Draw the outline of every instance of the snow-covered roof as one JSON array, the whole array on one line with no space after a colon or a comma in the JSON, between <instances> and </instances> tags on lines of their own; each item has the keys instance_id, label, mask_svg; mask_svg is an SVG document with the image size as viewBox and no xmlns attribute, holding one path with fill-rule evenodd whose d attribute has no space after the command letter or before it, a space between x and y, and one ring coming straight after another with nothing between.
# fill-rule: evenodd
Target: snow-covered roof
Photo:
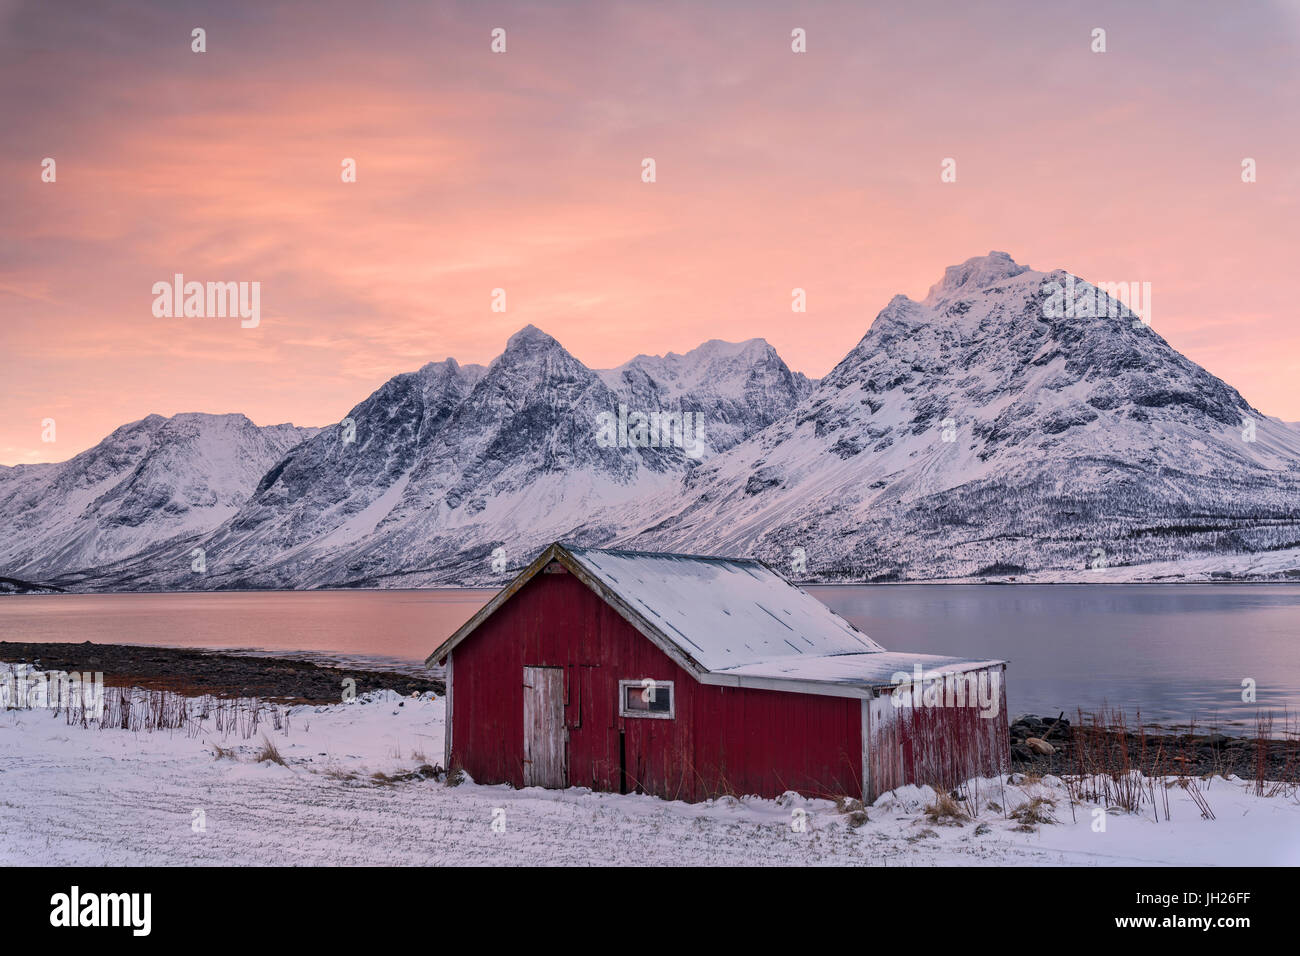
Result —
<instances>
[{"instance_id":1,"label":"snow-covered roof","mask_svg":"<svg viewBox=\"0 0 1300 956\"><path fill-rule=\"evenodd\" d=\"M430 655L428 663L442 659L545 566L556 560L581 579L666 654L703 683L761 687L848 696L870 696L873 689L890 685L896 673L912 674L918 664L926 673L957 672L999 665L1005 662L888 652L850 622L758 560L748 559L571 547L556 542L548 547L533 563Z\"/></svg>"},{"instance_id":2,"label":"snow-covered roof","mask_svg":"<svg viewBox=\"0 0 1300 956\"><path fill-rule=\"evenodd\" d=\"M710 672L759 661L879 651L883 648L831 609L757 560L576 548L568 552L674 642Z\"/></svg>"}]
</instances>

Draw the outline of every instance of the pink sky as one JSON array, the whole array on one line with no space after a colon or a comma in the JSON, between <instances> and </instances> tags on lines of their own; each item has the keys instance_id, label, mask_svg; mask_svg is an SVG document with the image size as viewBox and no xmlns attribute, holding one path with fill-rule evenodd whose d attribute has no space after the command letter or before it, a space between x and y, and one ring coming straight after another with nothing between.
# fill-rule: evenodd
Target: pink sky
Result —
<instances>
[{"instance_id":1,"label":"pink sky","mask_svg":"<svg viewBox=\"0 0 1300 956\"><path fill-rule=\"evenodd\" d=\"M258 423L333 423L390 376L442 358L487 363L516 329L533 322L594 369L616 365L638 353L682 352L708 339L767 338L793 368L820 377L845 355L896 292L920 298L948 265L996 248L1037 269L1065 268L1093 281L1150 281L1156 329L1175 347L1231 384L1265 414L1300 420L1300 327L1289 291L1297 268L1300 7L1284 3L896 4L614 3L373 3L237 4L0 2L0 464L62 460L97 442L115 427L151 413L242 411ZM262 325L242 330L237 319L154 319L152 284L180 272L189 279L261 282ZM807 289L808 315L790 313L790 289ZM791 28L807 29L808 54L790 53ZM1242 158L1258 160L1259 183L1240 182ZM509 52L494 56L488 33L505 27ZM358 160L358 183L339 181L344 156ZM1107 29L1108 53L1090 52L1092 28ZM657 160L658 183L641 183L641 158ZM192 27L207 29L207 53L190 52ZM940 182L942 158L957 159L958 182ZM58 182L40 182L42 158L56 158ZM489 311L495 287L507 289L508 311ZM56 419L57 442L41 443L42 419Z\"/></svg>"}]
</instances>

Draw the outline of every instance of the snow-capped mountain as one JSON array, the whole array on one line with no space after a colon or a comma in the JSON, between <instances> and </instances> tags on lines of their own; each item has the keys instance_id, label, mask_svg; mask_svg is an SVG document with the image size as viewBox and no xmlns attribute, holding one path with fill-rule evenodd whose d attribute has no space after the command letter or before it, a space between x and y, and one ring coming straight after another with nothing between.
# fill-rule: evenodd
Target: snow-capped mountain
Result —
<instances>
[{"instance_id":1,"label":"snow-capped mountain","mask_svg":"<svg viewBox=\"0 0 1300 956\"><path fill-rule=\"evenodd\" d=\"M289 457L302 460L300 487L278 489L285 476L272 470L245 509L210 539L214 583L229 581L245 586L336 584L431 571L462 551L474 553L481 572L490 572L490 552L502 541L532 540L567 531L582 514L637 494L639 489L675 484L686 467L684 455L657 448L630 455L627 449L599 447L595 440L596 415L617 407L618 399L599 378L547 334L529 325L511 337L503 354L488 367L460 370L450 361L422 389L422 401L395 401L402 375L370 397L351 416L359 423L356 446L340 446L333 428ZM316 446L332 447L332 455L316 455ZM368 440L372 432L385 435L383 444ZM269 532L245 533L269 522ZM332 502L346 492L343 508Z\"/></svg>"},{"instance_id":2,"label":"snow-capped mountain","mask_svg":"<svg viewBox=\"0 0 1300 956\"><path fill-rule=\"evenodd\" d=\"M236 513L266 472L289 449L317 430L286 425L259 427L240 414L215 415L188 413L165 418L156 414L120 427L97 445L62 463L0 467L0 568L14 576L44 579L111 563L162 540L208 532Z\"/></svg>"},{"instance_id":3,"label":"snow-capped mountain","mask_svg":"<svg viewBox=\"0 0 1300 956\"><path fill-rule=\"evenodd\" d=\"M1129 311L1095 288L1062 272L1034 272L996 251L950 268L921 303L899 295L888 304L856 347L789 416L690 473L682 495L648 503L646 527L617 538L631 546L757 555L788 568L802 547L808 577L897 580L1056 571L1082 572L1136 564L1300 547L1300 438L1295 429L1250 407L1237 391L1185 358Z\"/></svg>"},{"instance_id":4,"label":"snow-capped mountain","mask_svg":"<svg viewBox=\"0 0 1300 956\"><path fill-rule=\"evenodd\" d=\"M1007 577L1088 580L1300 576L1300 428L1262 415L1229 386L1180 354L1126 308L1065 271L1036 272L995 251L950 268L921 302L895 296L844 360L818 383L791 372L766 342L708 342L684 355L640 356L615 369L593 372L542 331L526 326L487 368L444 361L392 379L336 424L261 459L240 453L186 472L187 452L177 450L179 474L215 475L203 521L194 514L201 491L103 496L135 474L171 475L170 458L127 426L72 463L0 470L1 574L73 588L181 588L387 586L501 582L549 541L759 556L797 576L829 581ZM707 453L697 458L668 443L639 447L620 420L617 442L601 441L602 427L620 410L701 414ZM207 571L196 575L189 556L203 547Z\"/></svg>"},{"instance_id":5,"label":"snow-capped mountain","mask_svg":"<svg viewBox=\"0 0 1300 956\"><path fill-rule=\"evenodd\" d=\"M711 342L682 356L641 357L609 372L592 372L543 331L529 325L510 338L504 351L487 369L446 360L392 380L351 411L343 422L300 444L268 470L237 514L200 540L176 539L99 570L95 584L128 587L300 587L379 583L413 585L454 580L496 580L540 546L586 522L608 535L624 529L624 516L645 499L678 487L687 471L712 452L712 441L732 445L789 411L810 386L790 371L766 342ZM693 458L681 447L628 447L599 441L601 417L617 418L621 405L644 413L690 411L703 417L705 446ZM198 545L206 551L206 573L193 574L189 553Z\"/></svg>"},{"instance_id":6,"label":"snow-capped mountain","mask_svg":"<svg viewBox=\"0 0 1300 956\"><path fill-rule=\"evenodd\" d=\"M355 408L339 423L302 442L267 469L237 512L201 544L212 555L213 577L256 571L259 564L283 564L297 571L311 570L302 553L338 540L350 541L367 534L399 499L413 470L432 446L440 429L486 372L482 365L459 366L452 358L391 379ZM165 572L171 567L170 586L184 586L190 574L183 548L148 556L151 564Z\"/></svg>"},{"instance_id":7,"label":"snow-capped mountain","mask_svg":"<svg viewBox=\"0 0 1300 956\"><path fill-rule=\"evenodd\" d=\"M616 368L597 372L601 379L633 409L699 411L707 424L704 441L711 451L724 451L772 423L805 397L814 385L807 377L788 368L771 345L761 338L738 343L711 340L684 354L670 352L662 356L640 355Z\"/></svg>"}]
</instances>

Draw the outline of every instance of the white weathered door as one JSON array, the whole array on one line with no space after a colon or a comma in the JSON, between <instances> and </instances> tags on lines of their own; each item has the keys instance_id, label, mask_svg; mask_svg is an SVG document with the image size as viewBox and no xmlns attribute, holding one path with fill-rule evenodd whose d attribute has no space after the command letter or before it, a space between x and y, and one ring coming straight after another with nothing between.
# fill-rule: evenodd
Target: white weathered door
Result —
<instances>
[{"instance_id":1,"label":"white weathered door","mask_svg":"<svg viewBox=\"0 0 1300 956\"><path fill-rule=\"evenodd\" d=\"M556 667L525 667L523 668L524 772L524 785L551 788L563 788L567 786L564 710L565 699L563 669Z\"/></svg>"}]
</instances>

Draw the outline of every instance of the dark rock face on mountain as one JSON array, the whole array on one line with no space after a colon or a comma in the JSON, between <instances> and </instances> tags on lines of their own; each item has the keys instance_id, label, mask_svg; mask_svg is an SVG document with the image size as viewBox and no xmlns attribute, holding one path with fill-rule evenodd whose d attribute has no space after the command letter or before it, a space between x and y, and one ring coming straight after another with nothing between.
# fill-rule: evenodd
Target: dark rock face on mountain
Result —
<instances>
[{"instance_id":1,"label":"dark rock face on mountain","mask_svg":"<svg viewBox=\"0 0 1300 956\"><path fill-rule=\"evenodd\" d=\"M248 502L206 542L208 549L226 556L219 569L226 573L255 571L262 561L288 560L300 546L336 536L348 537L355 528L374 523L403 491L410 472L434 444L439 432L485 372L481 366L461 367L452 359L395 377L350 411L341 423L324 429L316 437L297 446L265 473Z\"/></svg>"}]
</instances>

